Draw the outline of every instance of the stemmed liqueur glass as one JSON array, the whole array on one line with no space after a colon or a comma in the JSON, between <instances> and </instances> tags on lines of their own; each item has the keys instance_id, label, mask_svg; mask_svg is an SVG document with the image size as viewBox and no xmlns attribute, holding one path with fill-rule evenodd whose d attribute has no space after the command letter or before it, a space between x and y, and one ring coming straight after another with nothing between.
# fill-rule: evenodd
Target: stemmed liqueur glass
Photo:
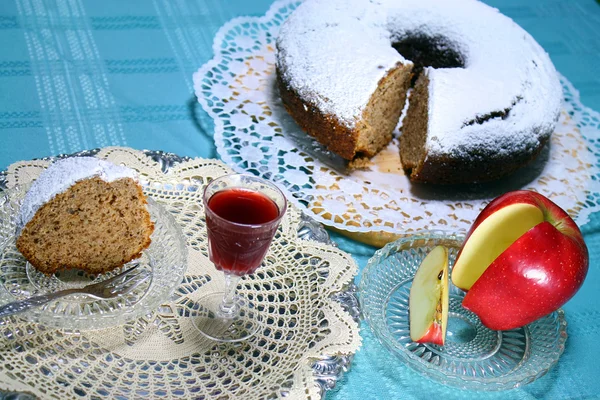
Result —
<instances>
[{"instance_id":1,"label":"stemmed liqueur glass","mask_svg":"<svg viewBox=\"0 0 600 400\"><path fill-rule=\"evenodd\" d=\"M264 257L267 252L281 220L287 209L287 202L285 196L277 186L271 182L254 176L242 174L231 174L215 179L206 186L203 197L208 238L209 257L216 269L225 272L225 291L210 294L200 299L200 305L206 309L209 313L193 320L195 326L206 336L214 340L225 342L235 342L247 339L256 333L260 325L260 316L251 303L236 294L236 289L238 282L242 276L253 273L261 264Z\"/></svg>"}]
</instances>

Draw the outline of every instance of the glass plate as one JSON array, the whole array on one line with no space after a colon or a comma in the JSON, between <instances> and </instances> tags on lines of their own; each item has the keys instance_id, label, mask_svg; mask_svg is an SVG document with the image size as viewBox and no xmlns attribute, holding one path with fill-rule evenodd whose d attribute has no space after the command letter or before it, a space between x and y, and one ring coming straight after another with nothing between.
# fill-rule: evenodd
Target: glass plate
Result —
<instances>
[{"instance_id":1,"label":"glass plate","mask_svg":"<svg viewBox=\"0 0 600 400\"><path fill-rule=\"evenodd\" d=\"M155 224L155 229L151 237L152 242L140 257L122 268L139 263L138 268L150 270L153 278L127 294L113 299L99 300L83 295L70 295L19 314L28 319L54 328L75 330L98 329L119 325L153 311L168 298L180 282L187 266L187 254L184 236L171 214L159 204L148 197L148 207L151 217ZM124 269L120 268L109 273L97 275L89 275L80 270L62 271L50 276L42 274L29 264L16 248L17 216L26 191L25 187L6 191L0 200L0 299L2 303L24 299L32 296L69 288L80 287L107 279Z\"/></svg>"},{"instance_id":2,"label":"glass plate","mask_svg":"<svg viewBox=\"0 0 600 400\"><path fill-rule=\"evenodd\" d=\"M361 307L364 317L380 342L409 366L425 376L447 385L467 389L494 391L511 389L531 382L543 375L557 362L564 349L567 333L563 310L559 310L524 327L507 331L494 331L483 326L477 316L460 305L465 293L450 283L450 303L446 344L442 346L412 342L409 335L408 300L413 277L423 258L437 245L445 245L449 250L449 262L452 267L465 236L438 232L426 232L421 234L400 239L385 246L370 259L363 273L359 288Z\"/></svg>"}]
</instances>

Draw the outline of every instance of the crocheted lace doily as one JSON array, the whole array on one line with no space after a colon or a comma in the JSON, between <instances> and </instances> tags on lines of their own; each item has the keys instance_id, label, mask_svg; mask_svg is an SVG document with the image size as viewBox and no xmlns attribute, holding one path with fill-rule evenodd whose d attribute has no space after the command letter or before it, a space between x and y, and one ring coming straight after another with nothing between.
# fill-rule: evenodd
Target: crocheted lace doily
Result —
<instances>
[{"instance_id":1,"label":"crocheted lace doily","mask_svg":"<svg viewBox=\"0 0 600 400\"><path fill-rule=\"evenodd\" d=\"M205 338L193 327L191 319L203 310L197 299L207 292L223 289L223 275L214 269L208 258L204 214L200 189L195 192L177 190L177 185L166 184L187 181L200 185L231 170L219 161L196 159L174 165L165 173L158 162L136 150L112 147L101 150L96 156L137 170L147 185L145 192L174 215L187 239L189 264L180 286L155 312L121 326L95 331L70 331L50 329L15 316L0 319L0 389L27 392L42 398L242 398L268 398L286 396L293 398L320 398L310 363L323 356L354 353L360 345L359 326L330 296L343 290L356 274L357 266L350 256L331 246L313 241L298 239L299 211L291 206L262 265L255 274L242 278L239 293L253 296L264 315L260 332L248 341L236 344L218 344ZM34 180L51 161L37 160L16 163L10 166L6 178L7 188Z\"/></svg>"},{"instance_id":2,"label":"crocheted lace doily","mask_svg":"<svg viewBox=\"0 0 600 400\"><path fill-rule=\"evenodd\" d=\"M236 18L222 27L215 37L213 49L215 56L194 75L195 90L200 103L215 122L215 141L218 153L227 164L239 171L248 171L281 183L291 193L296 205L321 223L345 231L363 233L381 232L395 234L438 229L453 231L467 230L481 209L493 198L507 191L522 188L540 191L570 213L581 226L588 221L589 215L600 208L598 156L600 152L600 143L593 140L600 132L600 114L581 106L577 90L562 76L565 99L560 119L549 146L533 165L523 168L509 178L490 184L455 187L412 185L402 171L396 141L374 159L375 165L370 171L345 172L339 161L317 144L296 125L281 103L275 82L276 39L279 27L300 2L293 0L275 1L265 16Z\"/></svg>"}]
</instances>

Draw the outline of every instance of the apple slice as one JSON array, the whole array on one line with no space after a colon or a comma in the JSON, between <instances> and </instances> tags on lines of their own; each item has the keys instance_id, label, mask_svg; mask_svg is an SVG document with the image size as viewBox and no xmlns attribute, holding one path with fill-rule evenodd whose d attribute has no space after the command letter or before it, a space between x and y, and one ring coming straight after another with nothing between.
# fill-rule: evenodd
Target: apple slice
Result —
<instances>
[{"instance_id":1,"label":"apple slice","mask_svg":"<svg viewBox=\"0 0 600 400\"><path fill-rule=\"evenodd\" d=\"M477 314L484 325L493 330L509 330L528 324L554 311L566 303L580 288L587 274L589 262L589 254L581 233L576 224L566 212L546 197L534 191L519 190L506 193L490 202L477 217L468 233L452 270L452 281L458 288L468 291L461 305Z\"/></svg>"},{"instance_id":2,"label":"apple slice","mask_svg":"<svg viewBox=\"0 0 600 400\"><path fill-rule=\"evenodd\" d=\"M469 290L475 282L495 259L520 237L531 228L544 221L543 213L538 207L525 203L515 203L502 208L482 221L463 246L458 256L452 272L452 281L455 286L464 290Z\"/></svg>"},{"instance_id":3,"label":"apple slice","mask_svg":"<svg viewBox=\"0 0 600 400\"><path fill-rule=\"evenodd\" d=\"M448 314L449 297L448 286L448 250L442 246L436 246L424 259L414 275L409 297L409 312L410 334L411 340L420 343L431 343L443 346L445 342Z\"/></svg>"}]
</instances>

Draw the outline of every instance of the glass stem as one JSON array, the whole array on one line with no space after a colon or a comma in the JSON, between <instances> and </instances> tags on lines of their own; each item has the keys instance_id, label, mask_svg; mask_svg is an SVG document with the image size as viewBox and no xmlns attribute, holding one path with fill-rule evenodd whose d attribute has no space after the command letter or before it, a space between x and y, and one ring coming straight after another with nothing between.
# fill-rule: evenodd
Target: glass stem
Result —
<instances>
[{"instance_id":1,"label":"glass stem","mask_svg":"<svg viewBox=\"0 0 600 400\"><path fill-rule=\"evenodd\" d=\"M228 273L225 273L225 284L226 286L224 295L221 303L219 307L219 311L222 317L229 318L235 317L239 310L235 300L236 296L236 288L239 281L241 277L239 276Z\"/></svg>"}]
</instances>

